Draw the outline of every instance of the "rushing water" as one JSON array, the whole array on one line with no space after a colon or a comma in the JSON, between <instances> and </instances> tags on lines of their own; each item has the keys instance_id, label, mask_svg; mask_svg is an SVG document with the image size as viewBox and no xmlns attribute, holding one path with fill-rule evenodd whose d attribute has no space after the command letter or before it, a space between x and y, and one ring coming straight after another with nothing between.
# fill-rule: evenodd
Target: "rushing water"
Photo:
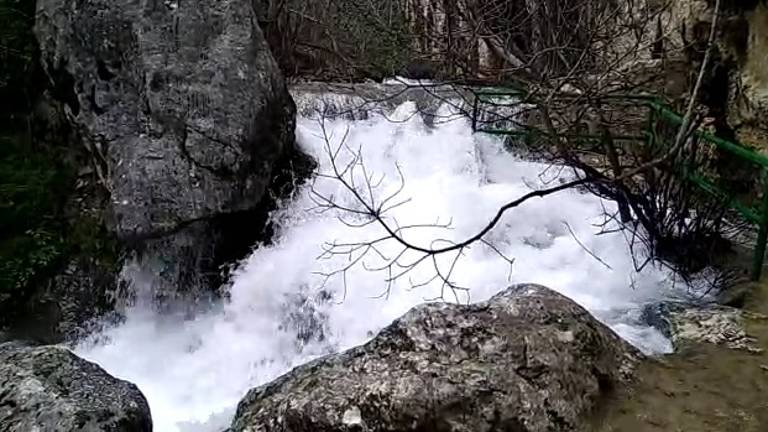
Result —
<instances>
[{"instance_id":1,"label":"rushing water","mask_svg":"<svg viewBox=\"0 0 768 432\"><path fill-rule=\"evenodd\" d=\"M413 289L411 284L431 278L435 270L427 264L394 283L387 299L381 297L387 274L357 266L324 284L320 273L341 269L348 261L344 256L318 261L324 242L361 242L379 237L382 231L376 224L357 229L340 222L335 212L317 212L307 185L273 215L279 226L277 239L271 246L256 248L232 275L229 300L193 319L160 316L142 301L128 311L125 322L81 343L76 353L98 363L114 375L137 384L149 400L156 431L220 431L228 425L238 400L251 388L268 381L311 358L360 344L413 306L438 295L440 282ZM622 233L597 234L604 210L613 206L590 194L569 190L547 198L532 200L508 213L487 238L505 255L515 260L511 267L487 246L478 245L466 251L453 272L455 282L471 289L471 302L485 299L515 282L535 282L554 288L580 303L624 337L648 352L669 351L668 341L638 320L642 305L674 293L668 274L652 268L637 275ZM451 230L427 228L408 231L408 240L424 245L436 237L458 240L474 234L488 222L501 204L549 181L558 173L540 164L523 161L505 151L499 139L473 134L465 119L428 127L414 111L414 106L406 102L388 117L354 121L339 119L325 122L333 145L348 131L349 148L360 149L367 169L377 180L384 175L378 191L383 197L400 187L397 164L406 181L400 197L412 199L389 214L402 225L453 221ZM297 133L302 148L319 160L321 173L331 168L318 121L299 118ZM321 193L349 203L338 182L319 179L313 186ZM395 243L383 245L385 255L397 251ZM376 255L368 257L368 267L376 266ZM452 257L442 257L441 265L448 265Z\"/></svg>"}]
</instances>

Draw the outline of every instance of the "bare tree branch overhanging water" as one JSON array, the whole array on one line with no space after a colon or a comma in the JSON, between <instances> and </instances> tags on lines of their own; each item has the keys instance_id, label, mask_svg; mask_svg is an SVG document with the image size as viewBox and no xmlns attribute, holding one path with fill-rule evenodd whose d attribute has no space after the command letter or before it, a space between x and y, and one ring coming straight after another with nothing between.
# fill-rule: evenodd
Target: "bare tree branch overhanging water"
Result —
<instances>
[{"instance_id":1,"label":"bare tree branch overhanging water","mask_svg":"<svg viewBox=\"0 0 768 432\"><path fill-rule=\"evenodd\" d=\"M682 124L666 134L672 139L664 149L627 149L620 136L633 134L642 127L642 97L618 104L622 95L641 96L663 76L652 67L658 63L659 49L670 49L672 36L661 31L661 20L670 5L664 2L655 9L644 3L589 2L588 9L579 2L548 1L518 9L493 1L494 7L469 1L457 2L456 10L465 26L453 30L489 46L501 62L492 70L502 80L488 79L469 86L457 83L402 82L393 99L415 88L452 107L451 111L470 118L478 84L511 83L522 90L518 96L501 101L488 101L490 108L479 115L484 126L500 124L533 132L536 157L575 172L575 179L529 192L502 205L479 232L462 240L435 239L430 245L410 242L403 233L424 227L450 229L450 223L402 226L388 218L390 211L408 202L395 194L385 197L376 196L375 174L368 171L360 151L349 147L345 136L336 144L326 134L327 152L335 171L323 177L339 182L357 205L353 208L315 190L317 208L337 211L361 218L355 223L380 225L385 235L368 243L341 243L328 245L326 255L349 255L348 266L324 277L343 275L348 269L363 262L365 254L375 254L387 263L371 270L387 271L388 293L392 282L408 275L415 266L433 265L435 277L425 282L441 281L444 291L468 291L451 281L452 272L461 256L475 244L490 248L511 266L515 257L506 257L486 237L506 214L534 198L543 198L576 186L617 203L617 213L605 214L604 230L627 229L630 248L637 252L637 271L654 262L671 267L687 279L707 265L713 240L720 234L726 209L722 201L702 197L674 175L679 166L707 158L693 133L701 127L704 114L698 104L704 77L711 66L721 4L717 0L696 81L688 95L678 95L687 102ZM398 243L402 252L392 257L383 255L377 246L388 240ZM585 132L594 136L598 146L595 150L571 138ZM402 259L406 252L419 253L419 258L403 264ZM441 268L436 257L445 254L452 258ZM437 113L420 113L436 122L442 121ZM338 166L341 153L351 157L342 166ZM697 208L696 217L691 217L691 208ZM411 286L423 286L423 282L411 282ZM727 276L712 283L723 284ZM530 39L531 30L539 39ZM551 26L552 22L562 22L561 26Z\"/></svg>"}]
</instances>

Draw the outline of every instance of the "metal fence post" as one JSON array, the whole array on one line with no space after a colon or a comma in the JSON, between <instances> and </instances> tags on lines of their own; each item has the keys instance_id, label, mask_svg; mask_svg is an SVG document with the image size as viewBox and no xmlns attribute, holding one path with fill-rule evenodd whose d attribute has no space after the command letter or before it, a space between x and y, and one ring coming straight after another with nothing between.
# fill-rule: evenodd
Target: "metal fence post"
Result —
<instances>
[{"instance_id":1,"label":"metal fence post","mask_svg":"<svg viewBox=\"0 0 768 432\"><path fill-rule=\"evenodd\" d=\"M753 281L758 281L761 277L766 250L766 245L768 241L768 174L764 168L762 173L763 177L762 181L763 183L762 200L760 216L760 222L757 241L753 258L753 264L751 277Z\"/></svg>"},{"instance_id":2,"label":"metal fence post","mask_svg":"<svg viewBox=\"0 0 768 432\"><path fill-rule=\"evenodd\" d=\"M478 114L479 98L480 96L476 93L475 92L473 104L472 119L472 130L473 132L477 132L477 118Z\"/></svg>"}]
</instances>

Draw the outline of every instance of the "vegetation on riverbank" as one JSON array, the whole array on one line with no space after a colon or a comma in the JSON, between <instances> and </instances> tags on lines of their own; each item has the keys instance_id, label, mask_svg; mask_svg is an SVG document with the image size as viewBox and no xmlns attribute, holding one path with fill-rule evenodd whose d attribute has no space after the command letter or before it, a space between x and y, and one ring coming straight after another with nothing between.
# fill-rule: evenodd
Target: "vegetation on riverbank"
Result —
<instances>
[{"instance_id":1,"label":"vegetation on riverbank","mask_svg":"<svg viewBox=\"0 0 768 432\"><path fill-rule=\"evenodd\" d=\"M16 300L37 275L53 265L62 254L63 244L55 216L60 206L57 197L61 195L61 186L67 183L67 173L48 152L41 151L35 144L31 127L32 103L36 96L34 80L41 75L37 63L37 51L32 30L34 11L34 1L19 2L10 0L1 0L0 5L0 61L4 66L0 74L0 99L5 107L0 115L0 228L0 304Z\"/></svg>"}]
</instances>

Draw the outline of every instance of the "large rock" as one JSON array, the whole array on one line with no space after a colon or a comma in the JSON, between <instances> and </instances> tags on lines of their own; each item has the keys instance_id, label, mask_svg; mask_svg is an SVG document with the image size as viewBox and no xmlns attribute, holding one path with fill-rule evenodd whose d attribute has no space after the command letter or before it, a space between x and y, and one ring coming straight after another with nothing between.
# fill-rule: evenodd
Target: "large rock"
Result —
<instances>
[{"instance_id":1,"label":"large rock","mask_svg":"<svg viewBox=\"0 0 768 432\"><path fill-rule=\"evenodd\" d=\"M75 431L90 432L151 432L152 424L148 403L135 385L112 377L97 365L77 357L66 349L55 347L26 347L11 343L0 344L0 430L6 432L54 431L61 432Z\"/></svg>"},{"instance_id":2,"label":"large rock","mask_svg":"<svg viewBox=\"0 0 768 432\"><path fill-rule=\"evenodd\" d=\"M249 0L204 1L192 3L172 1L113 1L40 0L38 6L36 29L47 71L59 84L77 125L95 151L105 158L107 181L113 195L115 226L120 237L148 236L176 230L184 224L223 213L251 209L259 203L272 175L273 163L293 146L294 108L286 87L261 33Z\"/></svg>"},{"instance_id":3,"label":"large rock","mask_svg":"<svg viewBox=\"0 0 768 432\"><path fill-rule=\"evenodd\" d=\"M175 1L39 0L35 30L45 68L53 83L56 97L66 103L68 114L88 149L99 176L110 195L111 226L120 241L135 250L139 260L174 263L159 279L165 291L196 284L207 285L207 276L220 273L222 240L235 236L246 243L241 253L246 253L260 230L233 223L229 216L245 221L249 212L259 213L265 202L265 195L279 168L301 158L294 141L295 107L259 27L251 0Z\"/></svg>"},{"instance_id":4,"label":"large rock","mask_svg":"<svg viewBox=\"0 0 768 432\"><path fill-rule=\"evenodd\" d=\"M273 382L250 391L238 406L231 430L252 432L365 431L571 431L583 426L584 417L607 395L629 377L639 354L572 301L544 287L519 284L485 302L473 305L428 304L415 308L386 328L369 343L340 354L329 356L297 368Z\"/></svg>"}]
</instances>

